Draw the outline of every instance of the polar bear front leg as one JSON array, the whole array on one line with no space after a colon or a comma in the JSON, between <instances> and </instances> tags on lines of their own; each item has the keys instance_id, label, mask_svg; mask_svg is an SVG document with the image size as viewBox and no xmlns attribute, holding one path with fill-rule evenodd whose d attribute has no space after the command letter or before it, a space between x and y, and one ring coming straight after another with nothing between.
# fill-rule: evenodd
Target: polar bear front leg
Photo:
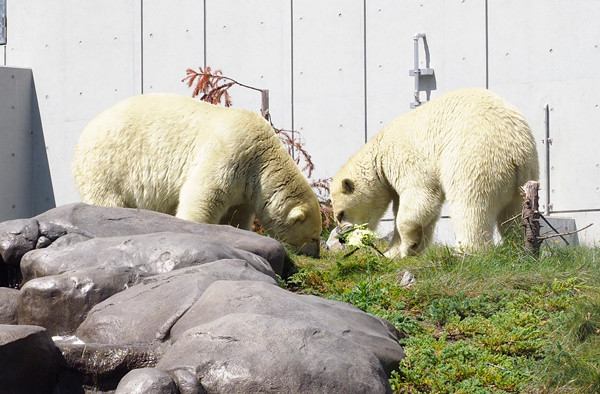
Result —
<instances>
[{"instance_id":1,"label":"polar bear front leg","mask_svg":"<svg viewBox=\"0 0 600 394\"><path fill-rule=\"evenodd\" d=\"M203 223L215 224L219 224L221 217L228 211L224 206L224 201L217 198L217 193L209 187L201 189L194 186L184 186L181 191L179 198L179 202L175 216L182 219Z\"/></svg>"},{"instance_id":2,"label":"polar bear front leg","mask_svg":"<svg viewBox=\"0 0 600 394\"><path fill-rule=\"evenodd\" d=\"M398 227L395 222L394 226L392 239L389 243L388 248L384 253L385 256L389 258L395 258L399 253L398 248L401 242L400 236L398 232ZM399 198L397 194L395 194L392 200L392 209L395 220L398 218Z\"/></svg>"},{"instance_id":3,"label":"polar bear front leg","mask_svg":"<svg viewBox=\"0 0 600 394\"><path fill-rule=\"evenodd\" d=\"M219 162L206 159L203 164L199 165L191 171L190 176L183 184L179 193L179 198L176 217L202 223L219 224L228 211L232 204L237 202L231 200L230 190L237 185L232 185L232 178L226 174L220 173L215 173L215 168L219 168Z\"/></svg>"},{"instance_id":4,"label":"polar bear front leg","mask_svg":"<svg viewBox=\"0 0 600 394\"><path fill-rule=\"evenodd\" d=\"M395 228L394 235L385 255L390 258L402 258L416 254L425 248L430 242L432 238L435 225L440 215L443 201L443 195L439 188L418 188L406 189L400 197L399 195L396 211L396 201L394 198L395 224Z\"/></svg>"},{"instance_id":5,"label":"polar bear front leg","mask_svg":"<svg viewBox=\"0 0 600 394\"><path fill-rule=\"evenodd\" d=\"M225 224L242 229L251 230L254 222L255 215L254 206L251 204L243 204L230 207L223 217L219 221L220 224Z\"/></svg>"},{"instance_id":6,"label":"polar bear front leg","mask_svg":"<svg viewBox=\"0 0 600 394\"><path fill-rule=\"evenodd\" d=\"M389 248L384 254L390 258L402 258L416 254L425 247L428 241L426 234L426 228L415 222L409 222L404 219L406 218L397 218L396 225L395 235L398 234L398 236L390 242Z\"/></svg>"}]
</instances>

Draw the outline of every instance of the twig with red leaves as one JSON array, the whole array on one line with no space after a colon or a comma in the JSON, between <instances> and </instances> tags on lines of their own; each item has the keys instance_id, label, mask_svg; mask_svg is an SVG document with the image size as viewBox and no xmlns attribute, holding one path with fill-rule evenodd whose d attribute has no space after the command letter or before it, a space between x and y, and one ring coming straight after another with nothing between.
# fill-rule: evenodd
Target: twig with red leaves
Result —
<instances>
[{"instance_id":1,"label":"twig with red leaves","mask_svg":"<svg viewBox=\"0 0 600 394\"><path fill-rule=\"evenodd\" d=\"M206 66L204 70L200 67L198 72L190 68L186 69L186 76L181 82L186 82L189 88L196 82L192 95L195 98L202 94L200 98L203 101L209 102L213 104L220 104L224 98L224 106L229 107L233 104L228 89L235 85L262 92L262 90L239 82L229 77L223 76L222 71L219 69L212 72L210 66Z\"/></svg>"}]
</instances>

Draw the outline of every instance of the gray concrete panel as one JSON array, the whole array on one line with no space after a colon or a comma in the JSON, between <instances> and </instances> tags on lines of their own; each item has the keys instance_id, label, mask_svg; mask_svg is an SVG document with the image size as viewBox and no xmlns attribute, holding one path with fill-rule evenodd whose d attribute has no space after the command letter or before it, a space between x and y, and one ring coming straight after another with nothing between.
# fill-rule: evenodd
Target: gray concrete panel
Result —
<instances>
[{"instance_id":1,"label":"gray concrete panel","mask_svg":"<svg viewBox=\"0 0 600 394\"><path fill-rule=\"evenodd\" d=\"M223 73L241 83L260 89L269 89L270 111L273 123L278 128L291 129L291 91L292 87L291 72L292 49L291 44L291 10L290 3L276 0L257 0L240 2L235 0L207 0L206 5L207 20L206 33L206 64L215 69L221 69ZM235 86L230 91L234 106L244 108L259 113L261 108L261 92Z\"/></svg>"},{"instance_id":2,"label":"gray concrete panel","mask_svg":"<svg viewBox=\"0 0 600 394\"><path fill-rule=\"evenodd\" d=\"M316 175L320 178L332 177L347 160L365 141L364 60L363 1L355 0L349 1L345 0L327 1L327 7L323 7L323 2L315 0L293 1L294 91L294 111L295 127L305 138L307 147L316 166Z\"/></svg>"},{"instance_id":3,"label":"gray concrete panel","mask_svg":"<svg viewBox=\"0 0 600 394\"><path fill-rule=\"evenodd\" d=\"M32 141L31 117L32 77L31 70L6 67L0 67L0 206L0 221L5 220L28 217L32 215L32 165L33 161L31 145Z\"/></svg>"},{"instance_id":4,"label":"gray concrete panel","mask_svg":"<svg viewBox=\"0 0 600 394\"><path fill-rule=\"evenodd\" d=\"M144 0L143 5L143 23L142 27L143 41L143 93L160 92L168 92L186 95L191 95L192 91L182 80L186 75L186 68L192 68L197 70L199 66L204 66L204 1L191 0L164 1L160 0Z\"/></svg>"},{"instance_id":5,"label":"gray concrete panel","mask_svg":"<svg viewBox=\"0 0 600 394\"><path fill-rule=\"evenodd\" d=\"M118 101L140 92L141 83L139 34L141 19L139 1L123 2L115 0L99 2L74 2L62 1L49 3L30 0L19 2L14 2L9 7L11 35L7 48L7 64L32 68L36 84L40 116L48 149L49 166L57 196L57 203L62 204L79 200L70 175L71 149L78 139L81 128L74 129L66 125L73 122L84 125L99 112Z\"/></svg>"},{"instance_id":6,"label":"gray concrete panel","mask_svg":"<svg viewBox=\"0 0 600 394\"><path fill-rule=\"evenodd\" d=\"M186 0L163 2L156 0L86 2L23 0L8 2L9 30L7 46L0 46L3 64L32 68L35 85L32 89L39 111L32 106L33 183L37 189L34 204L39 210L55 202L59 205L79 199L69 174L72 150L84 125L95 115L121 99L143 92L160 91L192 94L181 81L187 68L208 64L243 83L270 90L271 112L275 126L297 129L305 137L307 149L316 165L316 177L331 177L366 140L394 118L408 111L413 97L414 79L407 74L413 66L413 34L426 33L430 63L420 42L420 66L434 68L436 87L430 97L461 87L484 86L489 75L489 87L515 104L526 116L534 131L544 171L544 104L550 105L551 145L550 188L542 175L541 205L545 204L545 189L549 189L554 212L579 218L600 220L600 162L597 158L596 125L600 123L600 80L594 73L600 63L600 3L582 0L487 1L473 1L442 1L336 0L325 2L313 0L276 1ZM231 92L235 106L260 111L260 93L234 87ZM597 240L600 230L592 226L579 240ZM8 95L7 85L1 85L0 95L4 101ZM18 151L3 142L1 149Z\"/></svg>"},{"instance_id":7,"label":"gray concrete panel","mask_svg":"<svg viewBox=\"0 0 600 394\"><path fill-rule=\"evenodd\" d=\"M598 159L597 126L600 122L600 80L593 72L600 64L600 51L599 47L600 26L596 21L600 19L600 3L585 1L566 2L556 1L544 1L522 2L516 1L490 2L489 42L490 54L490 88L502 94L524 112L537 139L542 173L541 178L540 204L546 205L546 190L550 190L550 201L553 211L600 209L600 165ZM545 136L544 107L547 103L550 108L550 188L546 183L545 146L542 142Z\"/></svg>"}]
</instances>

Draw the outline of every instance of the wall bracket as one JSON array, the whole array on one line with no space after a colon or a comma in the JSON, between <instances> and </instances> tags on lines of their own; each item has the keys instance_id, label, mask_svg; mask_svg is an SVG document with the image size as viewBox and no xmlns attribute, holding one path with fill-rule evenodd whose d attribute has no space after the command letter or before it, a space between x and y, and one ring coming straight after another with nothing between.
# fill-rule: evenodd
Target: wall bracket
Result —
<instances>
[{"instance_id":1,"label":"wall bracket","mask_svg":"<svg viewBox=\"0 0 600 394\"><path fill-rule=\"evenodd\" d=\"M6 45L7 43L7 11L6 0L0 0L0 45Z\"/></svg>"},{"instance_id":2,"label":"wall bracket","mask_svg":"<svg viewBox=\"0 0 600 394\"><path fill-rule=\"evenodd\" d=\"M421 105L422 103L420 99L420 93L423 83L423 79L433 79L435 86L434 72L433 68L429 68L429 62L428 49L426 41L426 35L423 33L417 33L413 36L414 46L414 68L409 71L409 76L413 76L415 78L414 99L415 101L410 104L411 110ZM422 39L426 54L426 68L419 68L419 39Z\"/></svg>"}]
</instances>

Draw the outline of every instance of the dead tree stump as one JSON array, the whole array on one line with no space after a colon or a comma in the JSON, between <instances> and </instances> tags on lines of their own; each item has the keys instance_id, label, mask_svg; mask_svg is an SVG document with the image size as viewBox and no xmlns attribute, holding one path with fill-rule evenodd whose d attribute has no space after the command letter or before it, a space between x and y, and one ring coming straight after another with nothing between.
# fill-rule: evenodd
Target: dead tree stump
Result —
<instances>
[{"instance_id":1,"label":"dead tree stump","mask_svg":"<svg viewBox=\"0 0 600 394\"><path fill-rule=\"evenodd\" d=\"M538 201L539 182L533 181L529 181L523 186L524 198L522 213L522 224L525 230L524 245L525 249L529 251L535 256L539 255L539 252L542 240L540 238L540 215Z\"/></svg>"}]
</instances>

